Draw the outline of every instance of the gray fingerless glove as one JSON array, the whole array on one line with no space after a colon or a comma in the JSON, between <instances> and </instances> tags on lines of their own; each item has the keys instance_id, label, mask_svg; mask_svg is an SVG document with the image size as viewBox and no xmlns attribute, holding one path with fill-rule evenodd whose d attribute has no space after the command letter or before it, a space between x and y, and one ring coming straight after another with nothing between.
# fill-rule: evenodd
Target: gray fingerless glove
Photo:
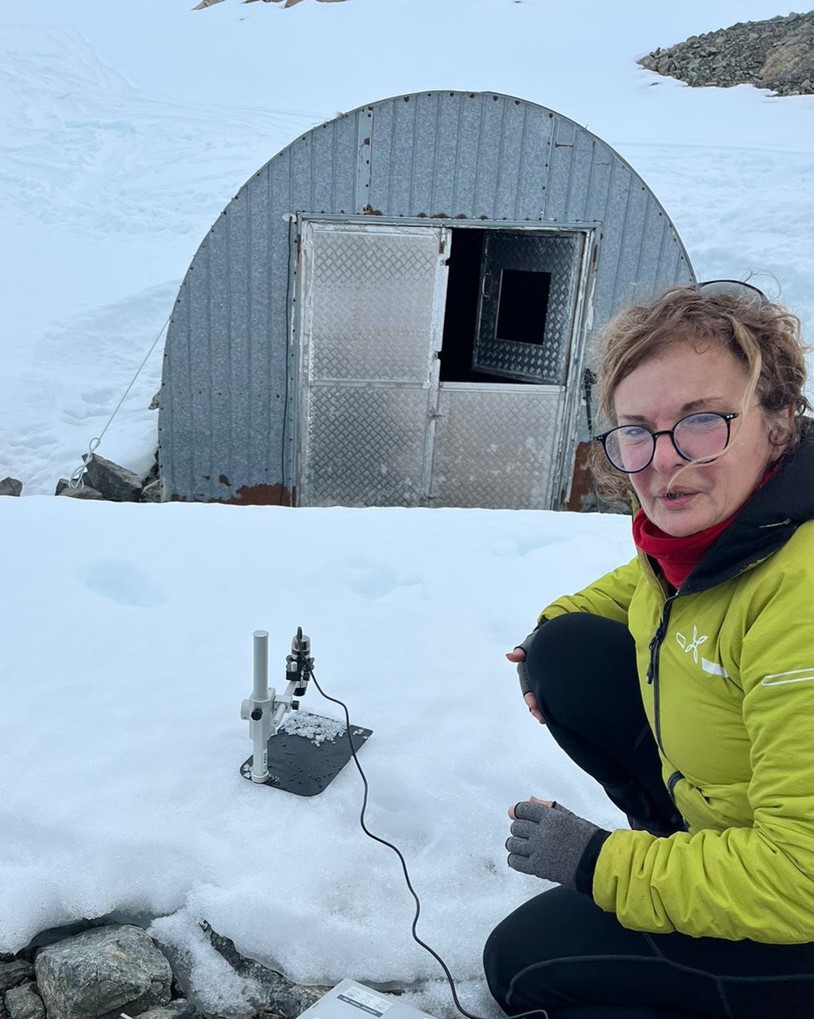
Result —
<instances>
[{"instance_id":1,"label":"gray fingerless glove","mask_svg":"<svg viewBox=\"0 0 814 1019\"><path fill-rule=\"evenodd\" d=\"M511 826L511 836L507 841L508 865L517 871L552 881L571 888L577 888L577 875L584 855L592 842L601 844L610 833L555 803L552 807L523 800L514 807L516 819Z\"/></svg>"},{"instance_id":2,"label":"gray fingerless glove","mask_svg":"<svg viewBox=\"0 0 814 1019\"><path fill-rule=\"evenodd\" d=\"M515 645L515 649L521 648L525 653L526 658L521 662L517 663L517 670L520 683L521 691L524 697L528 693L532 692L527 667L527 661L529 650L538 631L546 620L542 619L530 634L519 644Z\"/></svg>"}]
</instances>

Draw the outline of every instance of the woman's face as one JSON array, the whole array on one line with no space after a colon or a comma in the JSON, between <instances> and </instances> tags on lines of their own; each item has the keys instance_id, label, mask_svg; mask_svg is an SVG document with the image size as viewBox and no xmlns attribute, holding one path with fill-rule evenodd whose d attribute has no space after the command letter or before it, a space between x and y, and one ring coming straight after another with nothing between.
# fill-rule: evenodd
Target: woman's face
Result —
<instances>
[{"instance_id":1,"label":"woman's face","mask_svg":"<svg viewBox=\"0 0 814 1019\"><path fill-rule=\"evenodd\" d=\"M777 458L777 451L768 441L768 423L755 395L744 415L741 404L747 387L747 372L744 366L719 343L702 341L677 343L641 364L617 386L613 402L619 424L639 424L653 431L672 428L681 418L698 411L738 412L740 416L731 422L730 447L724 455L705 466L690 464L678 454L668 435L659 436L651 465L629 477L645 515L661 530L673 536L691 535L721 522L737 511L754 491L771 460Z\"/></svg>"}]
</instances>

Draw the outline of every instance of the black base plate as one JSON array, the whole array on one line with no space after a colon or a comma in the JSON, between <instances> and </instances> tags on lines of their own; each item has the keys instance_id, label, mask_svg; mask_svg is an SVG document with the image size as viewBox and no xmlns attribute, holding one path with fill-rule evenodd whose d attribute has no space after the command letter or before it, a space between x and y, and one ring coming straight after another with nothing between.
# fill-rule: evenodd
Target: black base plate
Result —
<instances>
[{"instance_id":1,"label":"black base plate","mask_svg":"<svg viewBox=\"0 0 814 1019\"><path fill-rule=\"evenodd\" d=\"M333 738L325 738L320 742L307 736L281 729L267 742L269 779L264 783L257 783L303 796L317 795L327 787L352 757L349 740L343 724L343 732ZM350 732L354 750L358 752L372 734L372 730L352 724ZM250 781L252 760L250 756L240 767L240 775ZM318 724L321 716L299 711L300 721L312 720ZM336 719L325 719L335 727Z\"/></svg>"}]
</instances>

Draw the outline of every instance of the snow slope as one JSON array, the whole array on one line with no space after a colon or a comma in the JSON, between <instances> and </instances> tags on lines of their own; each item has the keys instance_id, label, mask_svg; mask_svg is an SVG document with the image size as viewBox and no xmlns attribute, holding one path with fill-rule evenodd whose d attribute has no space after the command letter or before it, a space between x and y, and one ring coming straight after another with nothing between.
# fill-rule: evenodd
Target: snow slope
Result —
<instances>
[{"instance_id":1,"label":"snow slope","mask_svg":"<svg viewBox=\"0 0 814 1019\"><path fill-rule=\"evenodd\" d=\"M248 954L278 964L297 979L330 983L345 977L423 987L418 1002L440 1016L452 1011L434 963L409 942L410 904L394 857L366 840L356 824L362 788L350 769L314 801L251 787L236 772L251 747L238 708L251 686L251 631L269 629L273 671L279 668L298 624L312 634L318 674L328 693L348 699L354 719L375 731L362 756L372 782L370 825L403 846L425 907L420 931L450 962L472 1010L492 1014L480 977L480 948L493 923L542 886L504 866L505 807L530 793L552 796L605 825L620 822L615 812L529 718L502 652L524 636L545 601L602 573L632 554L625 518L473 511L305 510L208 506L115 506L45 498L101 431L168 317L179 281L209 225L247 177L297 135L337 112L396 93L432 88L491 89L543 103L584 124L617 148L648 181L674 220L701 277L742 276L752 271L811 326L814 316L812 97L777 99L752 88L694 90L636 67L637 55L738 20L785 14L766 0L598 5L588 0L359 0L292 7L232 0L192 13L190 0L145 0L125 5L102 0L6 0L0 24L0 472L23 479L27 498L0 500L0 555L6 578L0 634L4 651L0 732L0 951L16 951L42 928L112 911L153 921L153 933L187 960L200 1001L217 1012L248 1007L252 989L229 974L204 943L196 923L204 917ZM104 439L100 453L141 471L150 466L155 444L155 415L146 408L160 378L160 341ZM305 707L338 715L312 691Z\"/></svg>"}]
</instances>

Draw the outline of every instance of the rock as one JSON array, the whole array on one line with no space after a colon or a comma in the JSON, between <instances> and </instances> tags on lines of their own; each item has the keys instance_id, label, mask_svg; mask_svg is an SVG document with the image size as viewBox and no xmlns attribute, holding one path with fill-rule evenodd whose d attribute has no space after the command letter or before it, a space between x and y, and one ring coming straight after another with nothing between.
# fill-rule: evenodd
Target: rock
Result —
<instances>
[{"instance_id":1,"label":"rock","mask_svg":"<svg viewBox=\"0 0 814 1019\"><path fill-rule=\"evenodd\" d=\"M7 991L5 997L5 1006L10 1019L45 1019L46 1013L44 1005L34 983L30 982L16 987Z\"/></svg>"},{"instance_id":2,"label":"rock","mask_svg":"<svg viewBox=\"0 0 814 1019\"><path fill-rule=\"evenodd\" d=\"M159 479L152 479L146 484L142 490L142 502L158 503L162 501L161 496L161 487Z\"/></svg>"},{"instance_id":3,"label":"rock","mask_svg":"<svg viewBox=\"0 0 814 1019\"><path fill-rule=\"evenodd\" d=\"M19 480L9 477L7 477L0 482L0 495L11 496L20 496L24 485Z\"/></svg>"},{"instance_id":4,"label":"rock","mask_svg":"<svg viewBox=\"0 0 814 1019\"><path fill-rule=\"evenodd\" d=\"M134 1016L154 1006L168 1004L171 998L172 974L170 964L143 929L130 925L120 926L108 925L90 930L40 950L35 960L35 971L40 993L50 1019L117 1019L122 1011Z\"/></svg>"},{"instance_id":5,"label":"rock","mask_svg":"<svg viewBox=\"0 0 814 1019\"><path fill-rule=\"evenodd\" d=\"M719 86L728 87L739 84L751 84L772 90L780 95L811 94L814 75L814 10L804 13L777 17L758 22L741 23L699 36L692 36L683 42L670 47L659 47L638 62L644 66L661 74L673 76L693 86Z\"/></svg>"},{"instance_id":6,"label":"rock","mask_svg":"<svg viewBox=\"0 0 814 1019\"><path fill-rule=\"evenodd\" d=\"M210 942L240 976L255 981L263 993L266 1010L286 1019L294 1019L318 1000L330 988L326 987L311 987L297 984L277 972L241 955L236 948L232 940L218 934L206 921L200 925Z\"/></svg>"},{"instance_id":7,"label":"rock","mask_svg":"<svg viewBox=\"0 0 814 1019\"><path fill-rule=\"evenodd\" d=\"M0 991L6 991L17 986L34 977L34 968L30 963L23 960L15 960L6 962L0 963Z\"/></svg>"},{"instance_id":8,"label":"rock","mask_svg":"<svg viewBox=\"0 0 814 1019\"><path fill-rule=\"evenodd\" d=\"M94 453L88 463L85 475L85 484L101 493L104 498L111 501L124 502L139 501L142 489L142 481L136 474Z\"/></svg>"},{"instance_id":9,"label":"rock","mask_svg":"<svg viewBox=\"0 0 814 1019\"><path fill-rule=\"evenodd\" d=\"M85 500L104 500L105 498L100 492L86 484L82 487L77 489L71 489L66 479L59 479L55 495Z\"/></svg>"},{"instance_id":10,"label":"rock","mask_svg":"<svg viewBox=\"0 0 814 1019\"><path fill-rule=\"evenodd\" d=\"M203 1017L187 999L177 999L164 1006L153 1008L139 1014L138 1019L203 1019Z\"/></svg>"}]
</instances>

